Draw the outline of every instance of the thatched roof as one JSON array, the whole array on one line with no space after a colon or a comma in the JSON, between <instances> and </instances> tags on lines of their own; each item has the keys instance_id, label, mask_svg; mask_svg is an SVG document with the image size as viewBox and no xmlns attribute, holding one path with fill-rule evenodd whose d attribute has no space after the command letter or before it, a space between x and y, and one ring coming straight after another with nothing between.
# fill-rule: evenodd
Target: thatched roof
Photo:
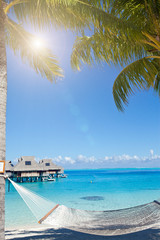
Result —
<instances>
[{"instance_id":1,"label":"thatched roof","mask_svg":"<svg viewBox=\"0 0 160 240\"><path fill-rule=\"evenodd\" d=\"M11 161L5 161L5 171L8 172L13 172L14 168L14 166Z\"/></svg>"},{"instance_id":2,"label":"thatched roof","mask_svg":"<svg viewBox=\"0 0 160 240\"><path fill-rule=\"evenodd\" d=\"M58 172L62 173L64 172L64 168L60 167L62 166L57 166L57 165L53 163L52 159L43 159L38 162L40 163L37 163L34 156L24 156L18 159L18 163L14 166L13 165L11 162L12 161L6 161L6 165L5 168L6 172L29 172L46 171L60 171Z\"/></svg>"},{"instance_id":3,"label":"thatched roof","mask_svg":"<svg viewBox=\"0 0 160 240\"><path fill-rule=\"evenodd\" d=\"M43 159L39 161L39 165L43 168L44 171L52 170L56 170L63 171L63 168L61 166L57 166L57 165L53 163L52 159Z\"/></svg>"},{"instance_id":4,"label":"thatched roof","mask_svg":"<svg viewBox=\"0 0 160 240\"><path fill-rule=\"evenodd\" d=\"M14 168L14 172L19 172L19 171L21 172L32 171L36 172L34 171L42 171L43 169L36 161L34 156L25 156L21 157L19 160L18 158L18 162L17 164Z\"/></svg>"}]
</instances>

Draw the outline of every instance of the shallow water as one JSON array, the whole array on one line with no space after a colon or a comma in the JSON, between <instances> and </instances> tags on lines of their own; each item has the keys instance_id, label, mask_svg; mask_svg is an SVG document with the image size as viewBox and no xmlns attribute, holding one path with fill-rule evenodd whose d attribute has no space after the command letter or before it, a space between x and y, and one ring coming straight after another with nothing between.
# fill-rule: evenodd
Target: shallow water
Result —
<instances>
[{"instance_id":1,"label":"shallow water","mask_svg":"<svg viewBox=\"0 0 160 240\"><path fill-rule=\"evenodd\" d=\"M69 176L63 179L59 178L54 182L23 183L21 185L48 199L52 200L54 202L74 208L90 210L110 210L131 207L153 201L160 198L160 169L100 169L98 170L76 170L64 171ZM36 224L37 221L23 201L11 184L10 192L7 192L8 186L6 183L6 227L16 227Z\"/></svg>"}]
</instances>

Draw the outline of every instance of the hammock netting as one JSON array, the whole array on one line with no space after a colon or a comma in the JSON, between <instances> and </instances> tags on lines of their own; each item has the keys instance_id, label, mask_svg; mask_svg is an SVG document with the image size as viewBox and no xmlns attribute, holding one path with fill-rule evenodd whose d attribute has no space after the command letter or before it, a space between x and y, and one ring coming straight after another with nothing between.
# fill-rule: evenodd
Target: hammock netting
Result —
<instances>
[{"instance_id":1,"label":"hammock netting","mask_svg":"<svg viewBox=\"0 0 160 240\"><path fill-rule=\"evenodd\" d=\"M91 234L100 235L118 235L125 234L142 230L152 227L157 224L160 219L160 205L154 202L148 204L126 209L110 211L100 211L102 212L94 211L90 211L80 210L69 208L65 206L61 205L44 221L45 224L49 224L55 226L53 227L67 228L78 231Z\"/></svg>"},{"instance_id":2,"label":"hammock netting","mask_svg":"<svg viewBox=\"0 0 160 240\"><path fill-rule=\"evenodd\" d=\"M118 235L130 233L150 228L160 223L160 203L157 201L153 201L153 202L146 204L134 207L119 210L101 211L94 211L80 210L67 207L63 205L59 205L42 223L45 224L50 225L54 228L67 228L73 230L90 234L101 235L105 236L114 235ZM44 198L34 193L14 182L10 180L18 192L26 203L38 221L50 210L57 204Z\"/></svg>"}]
</instances>

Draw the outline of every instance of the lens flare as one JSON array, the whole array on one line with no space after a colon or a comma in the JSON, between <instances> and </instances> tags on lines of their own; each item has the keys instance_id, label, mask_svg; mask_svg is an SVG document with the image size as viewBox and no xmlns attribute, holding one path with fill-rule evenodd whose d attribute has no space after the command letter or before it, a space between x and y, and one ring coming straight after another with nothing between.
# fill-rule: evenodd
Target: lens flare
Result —
<instances>
[{"instance_id":1,"label":"lens flare","mask_svg":"<svg viewBox=\"0 0 160 240\"><path fill-rule=\"evenodd\" d=\"M44 47L44 45L45 45L43 40L38 38L33 39L33 42L32 43L35 48L39 49Z\"/></svg>"}]
</instances>

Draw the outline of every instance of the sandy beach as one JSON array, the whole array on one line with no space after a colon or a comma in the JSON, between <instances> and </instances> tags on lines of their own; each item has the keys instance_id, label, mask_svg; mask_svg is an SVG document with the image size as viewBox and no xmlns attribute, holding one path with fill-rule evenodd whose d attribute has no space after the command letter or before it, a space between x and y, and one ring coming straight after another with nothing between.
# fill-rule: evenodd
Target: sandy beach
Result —
<instances>
[{"instance_id":1,"label":"sandy beach","mask_svg":"<svg viewBox=\"0 0 160 240\"><path fill-rule=\"evenodd\" d=\"M135 240L159 240L160 238L160 226L157 226L157 227L138 232L119 236L99 236L86 234L66 229L60 229L56 230L52 228L48 227L38 227L18 229L6 229L6 240L35 240L86 240Z\"/></svg>"},{"instance_id":2,"label":"sandy beach","mask_svg":"<svg viewBox=\"0 0 160 240\"><path fill-rule=\"evenodd\" d=\"M160 240L160 215L158 202L151 202L148 204L140 205L133 207L129 207L125 209L121 208L116 211L103 211L97 215L92 213L88 216L85 211L81 211L76 209L79 205L84 208L90 205L93 209L93 206L97 206L98 209L100 205L109 206L109 195L111 197L110 201L119 200L127 205L127 204L131 198L135 201L144 197L145 201L147 201L145 196L153 198L154 185L157 189L157 196L159 196L159 189L157 185L160 175L156 175L150 172L146 175L151 177L148 179L153 179L151 189L153 188L152 195L150 189L148 189L148 185L143 185L147 182L145 180L146 173L127 173L116 172L113 176L113 181L111 173L109 176L112 181L112 188L110 194L106 195L99 193L98 191L103 183L107 187L108 179L108 175L106 173L106 183L103 173L101 177L101 170L98 170L97 175L101 184L97 190L96 184L92 184L91 187L92 191L89 195L84 191L85 187L79 186L78 183L87 185L87 190L89 193L88 177L86 181L86 176L90 177L90 171L84 176L84 172L80 172L78 176L77 172L70 173L70 177L65 182L65 189L63 182L58 181L53 185L40 183L26 186L33 186L35 190L40 189L41 192L47 187L46 191L48 195L47 196L54 199L54 195L56 191L56 197L62 196L58 190L63 188L63 198L68 200L68 196L70 196L68 204L66 201L66 206L61 205L59 208L59 212L52 216L51 220L54 219L54 226L62 226L65 228L56 229L51 225L47 225L47 221L42 224L38 224L36 218L36 214L42 214L43 206L48 206L49 202L45 198L45 202L40 197L36 198L34 194L27 189L27 193L36 205L33 205L31 209L34 210L39 206L38 211L35 212L35 218L29 214L28 208L24 209L25 205L20 206L24 202L18 196L17 192L13 191L7 195L9 200L6 206L6 240L28 240L32 239L39 240L46 239L61 240L114 240ZM116 194L117 182L121 183L122 186L126 185L130 180L131 182L129 186L130 193L132 189L133 195L128 196L124 190L123 192L115 198L114 189ZM135 177L142 189L147 189L140 195L141 191L135 191L136 189L132 187L134 182L130 179L135 179ZM17 205L12 205L14 199L19 199L22 201L20 202L16 202ZM105 233L112 234L116 233L119 235L113 236L105 236ZM89 234L93 231L97 234L104 234L104 236L94 235ZM71 203L75 208L65 207ZM77 195L76 189L83 191ZM70 226L75 230L65 229ZM104 199L100 200L98 199L104 195ZM18 185L20 189L23 193L23 188ZM55 205L51 202L52 210ZM145 230L143 229L150 226L150 229ZM88 231L89 233L84 233L80 231ZM117 207L117 201L115 201L115 207ZM52 224L52 221L48 221L48 223ZM84 222L84 226L79 224ZM115 174L117 178L115 182ZM41 219L40 215L37 219ZM91 174L94 174L93 169ZM81 202L85 205L80 205ZM93 196L93 189L95 194ZM70 200L75 199L74 202ZM135 233L128 233L132 231ZM66 188L66 194L64 191ZM90 201L94 199L95 201ZM40 201L40 206L38 205Z\"/></svg>"}]
</instances>

